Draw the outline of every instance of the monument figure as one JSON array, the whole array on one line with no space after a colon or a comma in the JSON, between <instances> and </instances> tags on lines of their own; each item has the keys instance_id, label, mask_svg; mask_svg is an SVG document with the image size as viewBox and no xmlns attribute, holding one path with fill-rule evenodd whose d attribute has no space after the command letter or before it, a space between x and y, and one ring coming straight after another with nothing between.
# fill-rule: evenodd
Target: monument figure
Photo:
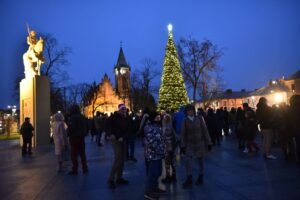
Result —
<instances>
[{"instance_id":1,"label":"monument figure","mask_svg":"<svg viewBox=\"0 0 300 200\"><path fill-rule=\"evenodd\" d=\"M30 30L29 26L27 25L28 36L27 37L28 50L23 54L23 58L25 78L21 80L20 85L20 125L24 122L26 117L32 118L32 123L35 128L33 133L33 137L31 138L33 147L40 145L45 145L49 143L50 127L50 84L49 80L47 76L41 76L40 71L41 66L45 61L43 54L44 44L44 40L40 37L38 40L36 34L35 30Z\"/></svg>"},{"instance_id":2,"label":"monument figure","mask_svg":"<svg viewBox=\"0 0 300 200\"><path fill-rule=\"evenodd\" d=\"M36 33L34 30L30 30L29 26L27 25L28 34L27 39L27 43L29 46L29 47L26 53L24 53L23 57L23 61L25 69L24 71L26 79L28 77L33 77L36 75L40 75L40 68L42 64L43 64L45 60L43 54L44 45L44 41L41 36L38 41L36 37Z\"/></svg>"}]
</instances>

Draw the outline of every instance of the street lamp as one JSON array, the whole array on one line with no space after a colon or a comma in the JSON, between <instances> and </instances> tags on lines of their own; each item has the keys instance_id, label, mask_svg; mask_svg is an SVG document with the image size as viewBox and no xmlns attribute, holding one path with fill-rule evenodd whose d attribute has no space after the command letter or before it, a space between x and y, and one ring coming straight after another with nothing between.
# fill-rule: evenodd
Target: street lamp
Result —
<instances>
[{"instance_id":1,"label":"street lamp","mask_svg":"<svg viewBox=\"0 0 300 200\"><path fill-rule=\"evenodd\" d=\"M16 105L8 105L7 107L9 110L10 108L12 112L12 116L14 116L16 112L16 107L17 109Z\"/></svg>"},{"instance_id":2,"label":"street lamp","mask_svg":"<svg viewBox=\"0 0 300 200\"><path fill-rule=\"evenodd\" d=\"M282 93L275 93L274 98L275 102L278 104L282 103L283 102L283 98Z\"/></svg>"}]
</instances>

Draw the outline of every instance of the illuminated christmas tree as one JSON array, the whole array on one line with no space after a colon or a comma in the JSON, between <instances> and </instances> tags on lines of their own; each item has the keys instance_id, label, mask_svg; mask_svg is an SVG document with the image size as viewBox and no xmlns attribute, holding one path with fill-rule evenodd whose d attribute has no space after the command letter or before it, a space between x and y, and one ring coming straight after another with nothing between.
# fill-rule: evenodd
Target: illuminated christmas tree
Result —
<instances>
[{"instance_id":1,"label":"illuminated christmas tree","mask_svg":"<svg viewBox=\"0 0 300 200\"><path fill-rule=\"evenodd\" d=\"M168 42L166 48L166 53L164 61L164 66L159 93L158 104L158 111L167 110L171 110L178 111L181 105L186 105L189 101L187 94L183 77L181 71L180 63L178 57L172 34L172 26L171 24L167 26L169 31L168 36Z\"/></svg>"}]
</instances>

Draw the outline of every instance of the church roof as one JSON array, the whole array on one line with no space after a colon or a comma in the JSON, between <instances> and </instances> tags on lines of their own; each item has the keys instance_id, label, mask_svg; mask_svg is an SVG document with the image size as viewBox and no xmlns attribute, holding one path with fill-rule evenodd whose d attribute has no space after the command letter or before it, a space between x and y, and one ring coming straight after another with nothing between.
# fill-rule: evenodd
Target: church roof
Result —
<instances>
[{"instance_id":1,"label":"church roof","mask_svg":"<svg viewBox=\"0 0 300 200\"><path fill-rule=\"evenodd\" d=\"M240 91L235 91L229 90L215 94L211 96L207 96L202 98L199 102L204 101L211 99L215 100L224 99L240 99L245 98L250 96L251 91L246 91L244 90Z\"/></svg>"},{"instance_id":2,"label":"church roof","mask_svg":"<svg viewBox=\"0 0 300 200\"><path fill-rule=\"evenodd\" d=\"M299 70L294 73L294 74L287 78L287 80L291 80L300 79L300 70Z\"/></svg>"},{"instance_id":3,"label":"church roof","mask_svg":"<svg viewBox=\"0 0 300 200\"><path fill-rule=\"evenodd\" d=\"M117 63L115 67L116 68L121 67L125 67L130 68L130 67L127 63L124 55L122 47L120 47L120 50Z\"/></svg>"},{"instance_id":4,"label":"church roof","mask_svg":"<svg viewBox=\"0 0 300 200\"><path fill-rule=\"evenodd\" d=\"M250 94L252 96L260 96L267 95L274 92L287 92L288 90L284 85L280 84L269 84L268 86L264 87L261 88L255 91Z\"/></svg>"}]
</instances>

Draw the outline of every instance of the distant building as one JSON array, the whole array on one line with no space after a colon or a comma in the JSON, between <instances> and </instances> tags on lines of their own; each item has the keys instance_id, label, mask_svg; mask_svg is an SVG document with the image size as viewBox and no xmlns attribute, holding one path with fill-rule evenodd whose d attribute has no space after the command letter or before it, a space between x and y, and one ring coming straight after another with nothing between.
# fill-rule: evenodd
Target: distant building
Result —
<instances>
[{"instance_id":1,"label":"distant building","mask_svg":"<svg viewBox=\"0 0 300 200\"><path fill-rule=\"evenodd\" d=\"M230 109L232 107L236 108L241 107L244 102L250 103L251 98L249 98L251 92L243 90L239 91L233 91L230 89L229 89L224 92L216 94L213 98L208 99L211 108L216 109L223 107L226 107ZM196 108L200 107L204 107L204 106L203 102L199 102L197 103L196 104Z\"/></svg>"},{"instance_id":2,"label":"distant building","mask_svg":"<svg viewBox=\"0 0 300 200\"><path fill-rule=\"evenodd\" d=\"M292 95L296 94L300 94L300 69L298 71L286 79L283 78L278 80L273 80L269 81L268 85L254 91L246 91L244 90L240 91L236 91L228 90L224 92L217 94L212 98L206 100L207 103L209 100L209 106L215 109L222 107L226 107L230 109L232 107L236 108L241 107L243 103L248 103L250 107L255 108L258 102L260 97L264 97L267 99L269 106L277 106L281 104L289 104L289 100ZM196 103L196 107L204 107L205 103L201 101Z\"/></svg>"},{"instance_id":3,"label":"distant building","mask_svg":"<svg viewBox=\"0 0 300 200\"><path fill-rule=\"evenodd\" d=\"M87 117L91 117L96 114L94 113L98 111L103 113L107 113L109 115L117 110L120 103L125 103L126 107L130 109L130 67L127 63L124 54L121 46L120 50L117 63L114 68L115 80L115 88L111 83L106 73L104 76L100 84L99 85L97 93L94 94L94 98L90 105L85 107L85 114Z\"/></svg>"},{"instance_id":4,"label":"distant building","mask_svg":"<svg viewBox=\"0 0 300 200\"><path fill-rule=\"evenodd\" d=\"M300 95L300 70L299 70L292 75L286 79L283 78L279 80L279 82L287 87L288 91L288 100L292 95L296 94Z\"/></svg>"},{"instance_id":5,"label":"distant building","mask_svg":"<svg viewBox=\"0 0 300 200\"><path fill-rule=\"evenodd\" d=\"M257 90L251 93L250 94L251 97L253 101L253 108L256 108L256 105L261 97L265 97L267 100L269 106L273 106L275 105L277 106L283 103L286 104L288 104L288 88L283 84L276 80L273 80L269 81L268 85Z\"/></svg>"}]
</instances>

